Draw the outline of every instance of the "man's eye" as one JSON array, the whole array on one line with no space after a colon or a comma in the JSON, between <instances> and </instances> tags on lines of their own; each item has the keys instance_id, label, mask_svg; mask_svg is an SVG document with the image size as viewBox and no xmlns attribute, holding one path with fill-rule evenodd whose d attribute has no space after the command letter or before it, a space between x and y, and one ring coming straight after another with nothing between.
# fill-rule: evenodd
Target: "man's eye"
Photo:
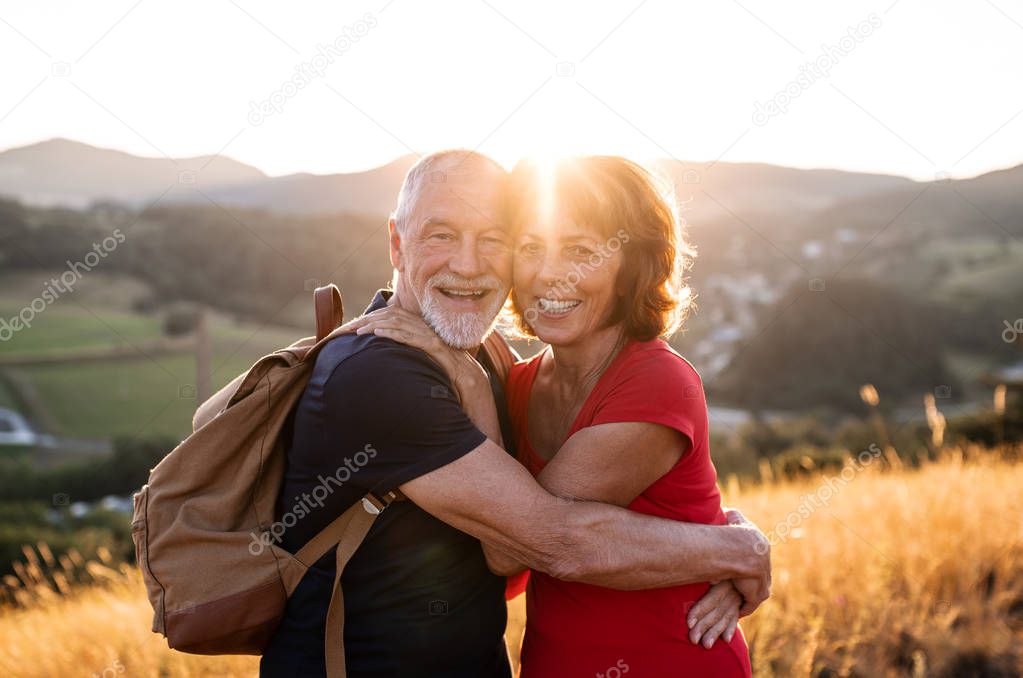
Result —
<instances>
[{"instance_id":1,"label":"man's eye","mask_svg":"<svg viewBox=\"0 0 1023 678\"><path fill-rule=\"evenodd\" d=\"M542 248L537 244L533 243L528 243L523 245L519 249L520 253L529 256L533 256L539 254Z\"/></svg>"},{"instance_id":2,"label":"man's eye","mask_svg":"<svg viewBox=\"0 0 1023 678\"><path fill-rule=\"evenodd\" d=\"M445 240L445 241L453 239L453 235L449 233L445 233L441 232L442 233L435 233L431 235L431 239L440 240Z\"/></svg>"}]
</instances>

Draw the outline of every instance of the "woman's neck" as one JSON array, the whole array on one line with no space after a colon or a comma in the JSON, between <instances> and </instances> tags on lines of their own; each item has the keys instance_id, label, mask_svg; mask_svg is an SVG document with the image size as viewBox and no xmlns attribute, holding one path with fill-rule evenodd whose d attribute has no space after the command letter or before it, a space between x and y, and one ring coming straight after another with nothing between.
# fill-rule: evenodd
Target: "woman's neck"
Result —
<instances>
[{"instance_id":1,"label":"woman's neck","mask_svg":"<svg viewBox=\"0 0 1023 678\"><path fill-rule=\"evenodd\" d=\"M562 393L587 393L610 364L614 357L626 342L619 324L590 334L578 342L566 345L550 345L549 369L549 377L553 385Z\"/></svg>"}]
</instances>

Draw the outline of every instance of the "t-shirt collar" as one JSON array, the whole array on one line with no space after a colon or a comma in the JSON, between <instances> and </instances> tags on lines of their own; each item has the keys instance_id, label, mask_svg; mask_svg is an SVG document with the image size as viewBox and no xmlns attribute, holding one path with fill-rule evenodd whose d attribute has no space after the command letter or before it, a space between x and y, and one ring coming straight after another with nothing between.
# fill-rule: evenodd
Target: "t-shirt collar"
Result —
<instances>
[{"instance_id":1,"label":"t-shirt collar","mask_svg":"<svg viewBox=\"0 0 1023 678\"><path fill-rule=\"evenodd\" d=\"M364 314L367 314L385 307L393 294L393 290L383 289L379 289L374 296L374 298L364 312Z\"/></svg>"}]
</instances>

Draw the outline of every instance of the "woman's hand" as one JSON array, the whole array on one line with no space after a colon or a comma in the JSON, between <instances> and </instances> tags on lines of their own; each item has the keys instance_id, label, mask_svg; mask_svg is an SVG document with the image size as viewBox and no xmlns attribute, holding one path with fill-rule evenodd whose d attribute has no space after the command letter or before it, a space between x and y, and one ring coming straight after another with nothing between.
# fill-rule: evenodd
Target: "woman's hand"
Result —
<instances>
[{"instance_id":1,"label":"woman's hand","mask_svg":"<svg viewBox=\"0 0 1023 678\"><path fill-rule=\"evenodd\" d=\"M463 403L472 395L479 395L472 390L488 383L487 375L480 365L466 352L450 347L441 340L433 329L420 316L395 306L388 306L345 323L340 329L362 335L371 333L409 345L424 351L444 369L458 392L458 396Z\"/></svg>"},{"instance_id":2,"label":"woman's hand","mask_svg":"<svg viewBox=\"0 0 1023 678\"><path fill-rule=\"evenodd\" d=\"M723 637L726 642L730 642L738 626L740 608L743 602L743 598L730 581L724 581L713 585L693 606L687 616L687 624L690 628L689 639L694 644L701 644L709 650L719 637Z\"/></svg>"},{"instance_id":3,"label":"woman's hand","mask_svg":"<svg viewBox=\"0 0 1023 678\"><path fill-rule=\"evenodd\" d=\"M503 445L499 419L488 374L469 352L453 348L444 343L420 316L395 306L388 306L345 323L341 329L359 334L373 334L391 339L422 350L438 363L448 376L455 390L463 409L475 425L490 439L499 445Z\"/></svg>"}]
</instances>

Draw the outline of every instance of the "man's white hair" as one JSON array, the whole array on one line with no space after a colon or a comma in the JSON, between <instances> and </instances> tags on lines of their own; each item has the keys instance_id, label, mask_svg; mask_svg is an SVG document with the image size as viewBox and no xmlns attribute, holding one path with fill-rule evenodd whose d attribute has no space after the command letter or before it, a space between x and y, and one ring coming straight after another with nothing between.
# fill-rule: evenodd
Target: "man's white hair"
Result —
<instances>
[{"instance_id":1,"label":"man's white hair","mask_svg":"<svg viewBox=\"0 0 1023 678\"><path fill-rule=\"evenodd\" d=\"M494 160L476 151L461 149L451 149L432 153L420 158L406 174L397 199L397 205L391 216L398 230L402 232L411 220L425 183L446 183L448 176L455 173L464 174L494 169L503 174L507 171Z\"/></svg>"}]
</instances>

